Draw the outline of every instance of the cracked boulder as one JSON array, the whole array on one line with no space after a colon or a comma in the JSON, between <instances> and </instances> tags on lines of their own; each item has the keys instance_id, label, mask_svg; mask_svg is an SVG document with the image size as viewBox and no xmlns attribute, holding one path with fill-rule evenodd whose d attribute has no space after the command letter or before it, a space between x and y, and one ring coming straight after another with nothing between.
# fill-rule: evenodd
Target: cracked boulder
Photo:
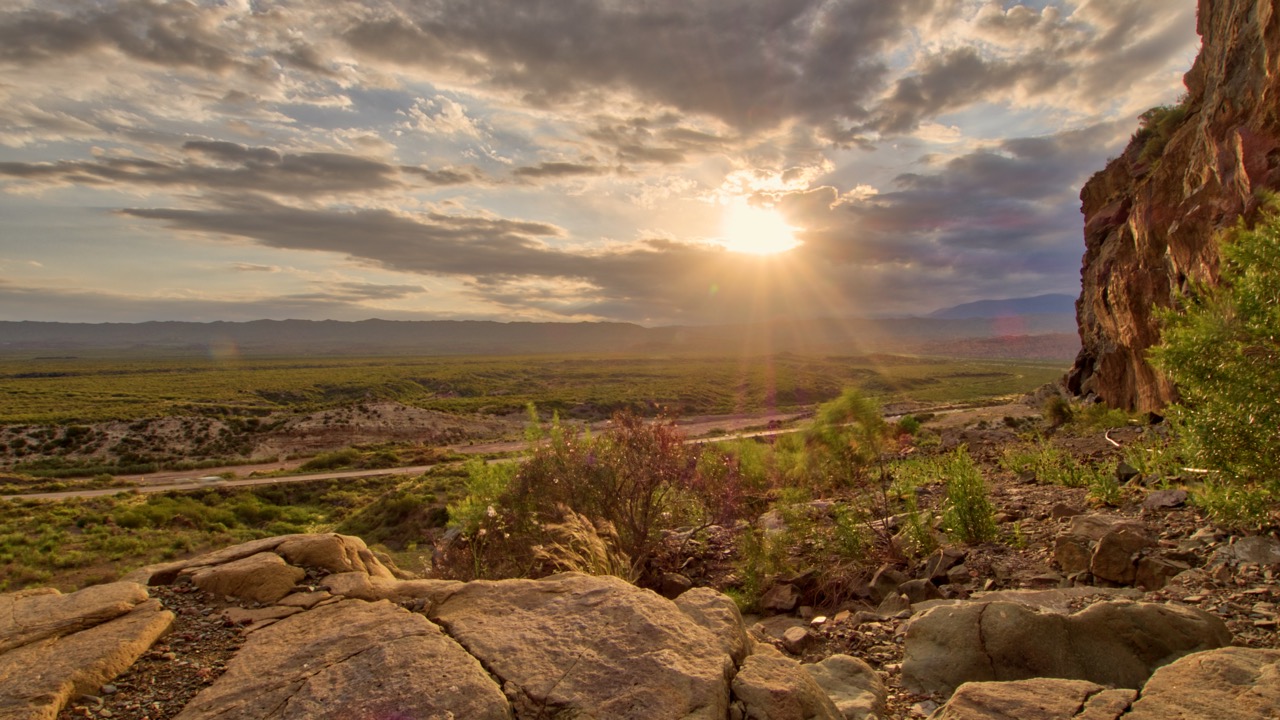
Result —
<instances>
[{"instance_id":1,"label":"cracked boulder","mask_svg":"<svg viewBox=\"0 0 1280 720\"><path fill-rule=\"evenodd\" d=\"M538 580L475 581L459 586L430 606L429 615L497 677L520 718L567 716L646 720L667 718L723 720L729 708L729 682L735 668L722 640L663 597L615 578L566 573Z\"/></svg>"},{"instance_id":2,"label":"cracked boulder","mask_svg":"<svg viewBox=\"0 0 1280 720\"><path fill-rule=\"evenodd\" d=\"M936 607L913 619L906 630L903 683L915 692L949 694L965 682L1018 680L1042 677L1085 680L1102 685L1125 688L1140 688L1155 669L1189 653L1221 647L1229 643L1232 637L1223 620L1197 609L1171 605L1119 601L1097 603L1071 616L1041 611L1018 603L1002 602L966 603Z\"/></svg>"},{"instance_id":3,"label":"cracked boulder","mask_svg":"<svg viewBox=\"0 0 1280 720\"><path fill-rule=\"evenodd\" d=\"M478 720L505 720L512 717L510 707L497 683L489 676L479 662L429 620L384 601L344 600L289 617L252 634L216 682L197 695L177 717L181 720L258 720L265 717L280 720L307 720L321 718L474 718Z\"/></svg>"},{"instance_id":4,"label":"cracked boulder","mask_svg":"<svg viewBox=\"0 0 1280 720\"><path fill-rule=\"evenodd\" d=\"M1228 647L1186 656L1156 671L1143 689L1140 698L1125 717L1126 720L1211 720L1227 717L1237 720L1262 720L1280 717L1280 650Z\"/></svg>"},{"instance_id":5,"label":"cracked boulder","mask_svg":"<svg viewBox=\"0 0 1280 720\"><path fill-rule=\"evenodd\" d=\"M171 626L174 616L149 598L145 588L134 583L120 582L90 587L67 595L46 588L0 595L0 717L15 720L54 718L68 701L79 694L93 692L128 668Z\"/></svg>"}]
</instances>

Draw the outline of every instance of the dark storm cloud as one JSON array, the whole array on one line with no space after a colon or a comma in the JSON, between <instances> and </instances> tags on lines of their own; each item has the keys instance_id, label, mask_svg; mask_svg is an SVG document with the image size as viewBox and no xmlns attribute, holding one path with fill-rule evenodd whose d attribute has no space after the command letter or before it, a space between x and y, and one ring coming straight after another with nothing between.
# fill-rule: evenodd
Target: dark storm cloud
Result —
<instances>
[{"instance_id":1,"label":"dark storm cloud","mask_svg":"<svg viewBox=\"0 0 1280 720\"><path fill-rule=\"evenodd\" d=\"M865 118L865 104L882 85L888 72L879 55L901 39L906 29L925 20L942 0L845 0L737 0L709 3L662 0L644 3L604 3L591 0L526 0L517 4L497 0L438 0L404 4L401 13L371 12L344 35L347 42L365 56L429 71L448 71L519 93L531 105L548 106L620 88L646 101L715 117L739 129L760 129L791 119L837 125Z\"/></svg>"},{"instance_id":2,"label":"dark storm cloud","mask_svg":"<svg viewBox=\"0 0 1280 720\"><path fill-rule=\"evenodd\" d=\"M221 141L190 141L181 146L189 158L180 160L151 160L132 157L38 163L0 162L0 177L36 183L83 185L102 187L118 185L166 188L193 188L210 192L236 190L300 197L346 194L358 195L407 187L405 173L433 185L466 184L477 177L466 171L403 167L355 155L328 152L284 153L268 147L251 147Z\"/></svg>"}]
</instances>

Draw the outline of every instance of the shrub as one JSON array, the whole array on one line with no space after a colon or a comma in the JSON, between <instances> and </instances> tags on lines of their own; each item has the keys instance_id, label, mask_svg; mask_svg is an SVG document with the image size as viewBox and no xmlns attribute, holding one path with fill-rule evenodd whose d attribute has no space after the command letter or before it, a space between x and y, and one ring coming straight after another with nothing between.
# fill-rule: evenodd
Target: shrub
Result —
<instances>
[{"instance_id":1,"label":"shrub","mask_svg":"<svg viewBox=\"0 0 1280 720\"><path fill-rule=\"evenodd\" d=\"M884 420L878 403L851 389L845 391L840 397L819 407L814 422L804 436L813 467L836 487L865 491L872 489L884 490L888 477L884 454L893 431Z\"/></svg>"},{"instance_id":2,"label":"shrub","mask_svg":"<svg viewBox=\"0 0 1280 720\"><path fill-rule=\"evenodd\" d=\"M1218 474L1227 483L1260 483L1280 478L1280 453L1274 452L1280 430L1280 338L1280 288L1280 204L1270 197L1254 230L1240 224L1223 238L1220 285L1193 284L1183 313L1163 312L1162 344L1152 350L1152 360L1177 386L1182 399L1169 413L1187 459Z\"/></svg>"},{"instance_id":3,"label":"shrub","mask_svg":"<svg viewBox=\"0 0 1280 720\"><path fill-rule=\"evenodd\" d=\"M946 482L946 502L943 514L944 527L965 543L975 544L995 539L997 530L993 507L988 499L986 485L979 469L963 446L943 459L942 469Z\"/></svg>"},{"instance_id":4,"label":"shrub","mask_svg":"<svg viewBox=\"0 0 1280 720\"><path fill-rule=\"evenodd\" d=\"M1046 399L1042 408L1042 413L1045 419L1049 424L1053 428L1059 427L1071 421L1073 416L1073 412L1070 404L1067 399L1059 395L1055 394Z\"/></svg>"}]
</instances>

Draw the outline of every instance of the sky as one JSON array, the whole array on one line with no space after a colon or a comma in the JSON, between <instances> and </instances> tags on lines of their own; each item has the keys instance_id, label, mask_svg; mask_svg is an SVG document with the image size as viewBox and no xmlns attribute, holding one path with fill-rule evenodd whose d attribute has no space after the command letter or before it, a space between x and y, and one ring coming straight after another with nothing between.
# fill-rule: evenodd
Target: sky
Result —
<instances>
[{"instance_id":1,"label":"sky","mask_svg":"<svg viewBox=\"0 0 1280 720\"><path fill-rule=\"evenodd\" d=\"M103 322L316 319L619 321L655 325L918 314L973 300L1078 292L1083 229L1078 196L1081 183L1122 150L1145 108L1176 101L1196 52L1195 0L810 0L0 0L0 320Z\"/></svg>"}]
</instances>

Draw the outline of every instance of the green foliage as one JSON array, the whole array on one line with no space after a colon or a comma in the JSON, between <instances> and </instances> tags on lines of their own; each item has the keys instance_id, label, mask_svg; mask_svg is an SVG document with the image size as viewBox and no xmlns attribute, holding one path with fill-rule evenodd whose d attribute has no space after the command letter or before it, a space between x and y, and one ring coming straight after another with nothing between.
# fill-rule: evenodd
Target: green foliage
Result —
<instances>
[{"instance_id":1,"label":"green foliage","mask_svg":"<svg viewBox=\"0 0 1280 720\"><path fill-rule=\"evenodd\" d=\"M1068 400L1060 395L1054 394L1046 399L1042 408L1042 415L1051 427L1059 427L1071 421L1073 417L1073 411Z\"/></svg>"},{"instance_id":2,"label":"green foliage","mask_svg":"<svg viewBox=\"0 0 1280 720\"><path fill-rule=\"evenodd\" d=\"M1280 499L1280 484L1273 482L1265 484L1242 484L1228 481L1208 480L1192 493L1192 503L1202 509L1209 518L1221 528L1238 532L1255 532L1276 526L1277 521L1277 503Z\"/></svg>"},{"instance_id":3,"label":"green foliage","mask_svg":"<svg viewBox=\"0 0 1280 720\"><path fill-rule=\"evenodd\" d=\"M1164 105L1151 108L1139 116L1140 128L1134 136L1134 141L1143 143L1139 153L1137 161L1147 163L1159 161L1169 140L1186 116L1188 110L1185 96L1182 101L1175 105Z\"/></svg>"},{"instance_id":4,"label":"green foliage","mask_svg":"<svg viewBox=\"0 0 1280 720\"><path fill-rule=\"evenodd\" d=\"M1179 444L1175 442L1167 435L1148 433L1139 442L1131 443L1123 448L1123 461L1146 477L1158 482L1163 482L1179 476L1186 464L1180 454Z\"/></svg>"},{"instance_id":5,"label":"green foliage","mask_svg":"<svg viewBox=\"0 0 1280 720\"><path fill-rule=\"evenodd\" d=\"M944 458L941 466L946 482L946 501L943 512L944 527L963 542L974 544L994 540L997 534L997 528L994 516L994 509L987 496L987 488L981 472L963 446Z\"/></svg>"},{"instance_id":6,"label":"green foliage","mask_svg":"<svg viewBox=\"0 0 1280 720\"><path fill-rule=\"evenodd\" d=\"M1117 507L1122 503L1124 494L1115 475L1114 469L1108 471L1100 467L1091 467L1086 482L1089 498L1102 505Z\"/></svg>"},{"instance_id":7,"label":"green foliage","mask_svg":"<svg viewBox=\"0 0 1280 720\"><path fill-rule=\"evenodd\" d=\"M1084 428L1096 431L1124 427L1131 424L1132 419L1129 413L1121 409L1112 408L1103 403L1089 403L1080 412L1075 414L1075 421Z\"/></svg>"},{"instance_id":8,"label":"green foliage","mask_svg":"<svg viewBox=\"0 0 1280 720\"><path fill-rule=\"evenodd\" d=\"M514 463L489 463L474 458L466 463L465 495L458 501L447 506L450 527L458 528L468 535L474 535L497 515L497 508L501 507L503 498L520 467Z\"/></svg>"},{"instance_id":9,"label":"green foliage","mask_svg":"<svg viewBox=\"0 0 1280 720\"><path fill-rule=\"evenodd\" d=\"M299 469L303 471L325 471L351 467L360 459L360 453L351 447L345 449L319 454L301 465Z\"/></svg>"},{"instance_id":10,"label":"green foliage","mask_svg":"<svg viewBox=\"0 0 1280 720\"><path fill-rule=\"evenodd\" d=\"M855 390L849 388L837 399L818 408L814 422L804 435L809 452L809 460L817 474L820 487L837 487L864 490L884 485L888 478L884 458L893 431L885 421L878 403Z\"/></svg>"},{"instance_id":11,"label":"green foliage","mask_svg":"<svg viewBox=\"0 0 1280 720\"><path fill-rule=\"evenodd\" d=\"M1096 468L1077 462L1070 454L1046 441L1031 445L1017 445L1004 448L1000 462L1001 467L1015 474L1031 473L1038 483L1071 487L1087 487L1098 471Z\"/></svg>"},{"instance_id":12,"label":"green foliage","mask_svg":"<svg viewBox=\"0 0 1280 720\"><path fill-rule=\"evenodd\" d=\"M1177 386L1183 400L1169 412L1185 455L1199 467L1219 473L1227 483L1259 483L1280 477L1280 453L1275 452L1280 432L1280 278L1280 203L1270 198L1255 229L1238 226L1221 241L1221 277L1219 286L1194 285L1182 314L1167 311L1161 315L1164 324L1161 345L1152 351L1152 360Z\"/></svg>"}]
</instances>

